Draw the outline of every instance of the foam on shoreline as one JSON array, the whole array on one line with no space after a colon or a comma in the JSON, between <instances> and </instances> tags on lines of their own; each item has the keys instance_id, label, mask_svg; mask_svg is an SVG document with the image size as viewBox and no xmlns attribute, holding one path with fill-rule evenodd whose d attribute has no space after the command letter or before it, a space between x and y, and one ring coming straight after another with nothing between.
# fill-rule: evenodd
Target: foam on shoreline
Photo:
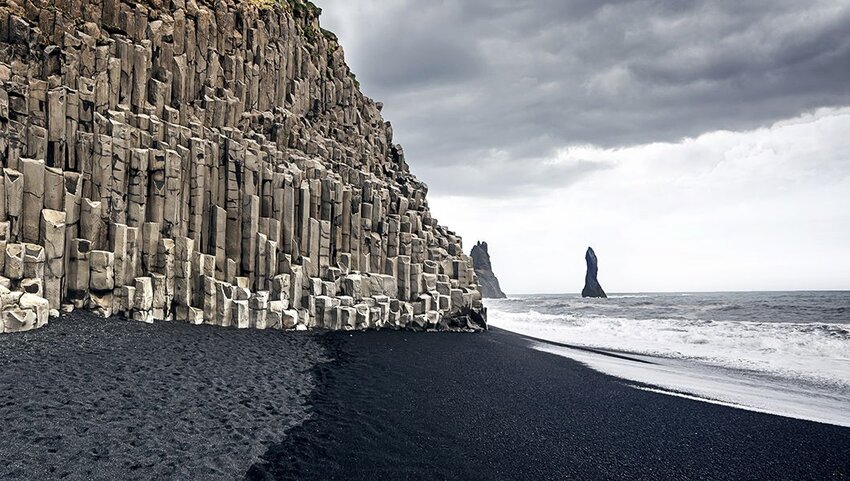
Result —
<instances>
[{"instance_id":1,"label":"foam on shoreline","mask_svg":"<svg viewBox=\"0 0 850 481\"><path fill-rule=\"evenodd\" d=\"M681 360L631 354L643 362L638 362L623 355L609 356L604 353L575 349L542 342L535 344L535 349L574 359L595 370L633 382L632 387L652 392L758 412L846 427L850 427L850 403L848 394L812 384L796 384L786 379L758 375L751 372L707 366Z\"/></svg>"},{"instance_id":2,"label":"foam on shoreline","mask_svg":"<svg viewBox=\"0 0 850 481\"><path fill-rule=\"evenodd\" d=\"M747 370L804 382L828 385L850 392L850 332L847 325L827 323L800 323L659 318L631 319L626 311L618 316L601 316L575 309L556 314L531 310L523 312L506 312L491 301L490 323L495 326L532 337L575 345L636 353L665 358L695 360L702 364L735 370ZM605 305L608 311L616 310L616 306Z\"/></svg>"}]
</instances>

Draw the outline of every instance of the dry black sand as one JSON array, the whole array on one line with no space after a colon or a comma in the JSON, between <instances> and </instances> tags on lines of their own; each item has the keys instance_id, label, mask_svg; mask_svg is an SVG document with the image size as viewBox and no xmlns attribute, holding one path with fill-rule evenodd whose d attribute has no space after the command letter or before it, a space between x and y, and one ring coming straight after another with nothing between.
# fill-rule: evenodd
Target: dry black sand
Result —
<instances>
[{"instance_id":1,"label":"dry black sand","mask_svg":"<svg viewBox=\"0 0 850 481\"><path fill-rule=\"evenodd\" d=\"M313 334L226 330L214 327L167 323L149 325L116 319L100 320L90 314L76 313L52 322L46 329L0 337L0 479L34 480L65 479L115 480L136 479L226 480L239 479L266 449L266 444L282 439L286 430L309 416L304 401L313 388L312 369L325 353Z\"/></svg>"},{"instance_id":2,"label":"dry black sand","mask_svg":"<svg viewBox=\"0 0 850 481\"><path fill-rule=\"evenodd\" d=\"M246 479L475 479L670 480L758 480L821 481L850 479L850 429L749 412L641 391L564 358L530 349L526 339L498 330L478 335L399 333L290 333L229 330L162 323L152 326L75 314L34 333L0 336L0 479Z\"/></svg>"}]
</instances>

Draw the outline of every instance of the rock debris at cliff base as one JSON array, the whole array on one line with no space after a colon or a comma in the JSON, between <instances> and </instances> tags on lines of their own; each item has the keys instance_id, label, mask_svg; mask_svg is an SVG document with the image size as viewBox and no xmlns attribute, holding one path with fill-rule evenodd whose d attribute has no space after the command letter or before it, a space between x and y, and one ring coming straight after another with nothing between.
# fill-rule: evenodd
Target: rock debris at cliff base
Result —
<instances>
[{"instance_id":1,"label":"rock debris at cliff base","mask_svg":"<svg viewBox=\"0 0 850 481\"><path fill-rule=\"evenodd\" d=\"M169 320L263 329L328 328L480 329L486 321L470 257L463 254L462 240L431 217L426 198L427 188L410 173L401 147L392 143L392 126L380 116L381 105L362 95L334 35L319 28L317 7L291 0L260 8L250 3L172 0L161 2L11 0L0 6L0 252L1 332L22 331L41 326L60 309L85 308L104 316L122 314L138 321Z\"/></svg>"}]
</instances>

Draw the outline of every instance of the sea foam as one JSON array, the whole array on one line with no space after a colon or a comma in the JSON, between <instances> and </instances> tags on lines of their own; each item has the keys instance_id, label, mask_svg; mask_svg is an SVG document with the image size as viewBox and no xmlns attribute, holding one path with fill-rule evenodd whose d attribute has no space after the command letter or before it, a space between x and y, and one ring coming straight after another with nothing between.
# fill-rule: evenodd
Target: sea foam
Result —
<instances>
[{"instance_id":1,"label":"sea foam","mask_svg":"<svg viewBox=\"0 0 850 481\"><path fill-rule=\"evenodd\" d=\"M700 298L683 304L672 296L632 295L603 300L582 300L571 296L518 298L488 303L490 325L542 340L571 345L648 356L656 366L603 359L588 353L543 343L541 349L574 358L604 372L679 393L767 412L844 425L850 422L850 381L850 325L841 323L716 320L722 316L735 316L733 307L738 306L746 312L752 308L738 298L724 299L720 296ZM761 303L761 313L765 302L754 298L746 302ZM666 318L658 314L677 314ZM771 317L768 309L762 316Z\"/></svg>"}]
</instances>

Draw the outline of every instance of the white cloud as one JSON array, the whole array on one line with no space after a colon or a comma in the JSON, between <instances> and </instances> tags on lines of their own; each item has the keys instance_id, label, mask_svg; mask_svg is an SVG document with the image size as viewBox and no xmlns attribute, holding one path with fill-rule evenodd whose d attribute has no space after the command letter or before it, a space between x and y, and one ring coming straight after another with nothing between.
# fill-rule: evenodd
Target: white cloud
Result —
<instances>
[{"instance_id":1,"label":"white cloud","mask_svg":"<svg viewBox=\"0 0 850 481\"><path fill-rule=\"evenodd\" d=\"M824 110L748 132L713 132L677 143L656 143L621 149L603 149L590 146L562 149L552 163L582 161L606 163L613 167L588 173L569 186L527 196L491 199L468 197L433 197L430 206L440 221L456 228L470 246L477 240L488 240L495 270L507 292L577 292L582 288L584 248L592 244L600 258L600 277L604 287L612 292L651 291L817 289L850 288L850 138L850 108Z\"/></svg>"},{"instance_id":2,"label":"white cloud","mask_svg":"<svg viewBox=\"0 0 850 481\"><path fill-rule=\"evenodd\" d=\"M736 0L661 1L529 0L442 0L430 3L407 0L316 0L326 10L322 23L337 32L365 92L385 103L384 116L394 124L395 140L403 144L413 173L429 184L432 209L441 221L464 236L469 247L478 239L489 242L495 268L507 292L578 292L583 285L585 248L592 244L600 256L602 285L611 291L795 289L850 288L850 109L823 110L795 117L818 107L848 105L850 42L846 33L850 1Z\"/></svg>"}]
</instances>

